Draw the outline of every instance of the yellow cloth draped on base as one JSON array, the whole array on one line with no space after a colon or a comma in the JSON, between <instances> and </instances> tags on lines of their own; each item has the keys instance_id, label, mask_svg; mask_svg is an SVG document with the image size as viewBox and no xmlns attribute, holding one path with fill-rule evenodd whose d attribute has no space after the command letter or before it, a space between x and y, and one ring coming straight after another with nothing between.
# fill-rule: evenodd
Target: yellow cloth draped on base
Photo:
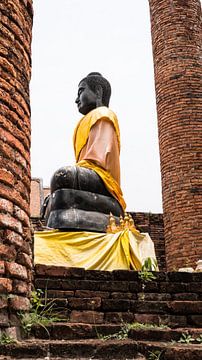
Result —
<instances>
[{"instance_id":1,"label":"yellow cloth draped on base","mask_svg":"<svg viewBox=\"0 0 202 360\"><path fill-rule=\"evenodd\" d=\"M40 264L71 267L80 267L93 270L106 270L111 271L117 269L127 269L140 270L144 261L148 257L155 258L155 255L153 243L148 234L133 233L133 232L127 229L113 234L90 232L64 232L57 230L35 232L34 243L34 264Z\"/></svg>"}]
</instances>

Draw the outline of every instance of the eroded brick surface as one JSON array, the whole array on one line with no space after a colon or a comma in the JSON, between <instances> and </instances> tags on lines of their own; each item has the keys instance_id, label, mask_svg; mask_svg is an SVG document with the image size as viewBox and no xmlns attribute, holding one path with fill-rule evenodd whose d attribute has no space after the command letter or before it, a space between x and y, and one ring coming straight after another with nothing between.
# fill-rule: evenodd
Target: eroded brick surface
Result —
<instances>
[{"instance_id":1,"label":"eroded brick surface","mask_svg":"<svg viewBox=\"0 0 202 360\"><path fill-rule=\"evenodd\" d=\"M199 0L182 1L178 0L169 1L149 0L150 5L151 23L155 77L156 96L161 167L165 239L167 270L177 269L186 265L195 266L196 261L202 257L202 230L201 171L202 115L201 98L201 38L201 5Z\"/></svg>"},{"instance_id":2,"label":"eroded brick surface","mask_svg":"<svg viewBox=\"0 0 202 360\"><path fill-rule=\"evenodd\" d=\"M156 277L153 281L143 282L140 277L138 272L132 271L124 271L120 277L116 271L110 272L107 276L105 271L95 271L96 278L91 272L83 270L82 275L82 280L69 277L68 270L63 267L59 277L58 267L51 266L47 266L47 272L43 264L43 272L39 266L35 266L36 271L35 276L35 287L43 289L44 295L50 299L54 298L56 308L61 308L63 316L73 322L93 323L93 319L99 322L109 323L120 324L124 322L133 322L150 323L158 325L163 324L175 328L195 325L202 327L201 317L202 309L202 289L201 285L202 281L202 273L164 273L166 272L152 273ZM48 277L41 277L48 272ZM105 276L107 280L104 283L103 279ZM190 291L193 287L194 291ZM133 279L137 281L130 281Z\"/></svg>"},{"instance_id":3,"label":"eroded brick surface","mask_svg":"<svg viewBox=\"0 0 202 360\"><path fill-rule=\"evenodd\" d=\"M27 277L27 271L26 267L23 266L14 262L6 262L6 271L9 276L14 278L25 279L26 281Z\"/></svg>"},{"instance_id":4,"label":"eroded brick surface","mask_svg":"<svg viewBox=\"0 0 202 360\"><path fill-rule=\"evenodd\" d=\"M0 322L0 332L2 327L11 325L11 317L16 316L17 310L27 310L29 301L26 297L28 294L27 287L30 287L27 269L31 269L31 262L29 257L25 254L24 247L25 242L29 243L32 237L27 235L26 229L29 225L30 161L30 115L29 92L29 84L31 73L31 44L32 22L32 2L27 0L12 0L10 1L1 1L0 6L1 21L0 32L0 97L1 101L0 112L0 122L1 126L0 137L0 273L2 277L0 280L0 293L5 295L9 300L7 303L8 308L4 308L5 300L1 299ZM25 297L11 298L14 292L25 295ZM13 280L26 280L24 284Z\"/></svg>"}]
</instances>

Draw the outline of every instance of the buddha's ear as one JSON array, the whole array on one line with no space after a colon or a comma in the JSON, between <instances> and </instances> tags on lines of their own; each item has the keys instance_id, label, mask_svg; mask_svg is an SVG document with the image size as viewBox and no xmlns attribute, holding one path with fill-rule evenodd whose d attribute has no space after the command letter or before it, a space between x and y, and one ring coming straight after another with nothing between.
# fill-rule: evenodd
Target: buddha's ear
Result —
<instances>
[{"instance_id":1,"label":"buddha's ear","mask_svg":"<svg viewBox=\"0 0 202 360\"><path fill-rule=\"evenodd\" d=\"M96 87L95 92L98 100L102 101L103 94L103 90L102 86L98 84L97 86L96 84Z\"/></svg>"}]
</instances>

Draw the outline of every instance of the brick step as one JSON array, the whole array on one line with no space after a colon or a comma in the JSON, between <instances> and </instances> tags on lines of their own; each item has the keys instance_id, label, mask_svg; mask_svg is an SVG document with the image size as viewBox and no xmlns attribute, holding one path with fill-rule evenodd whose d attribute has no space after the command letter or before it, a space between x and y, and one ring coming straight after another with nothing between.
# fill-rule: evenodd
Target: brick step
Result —
<instances>
[{"instance_id":1,"label":"brick step","mask_svg":"<svg viewBox=\"0 0 202 360\"><path fill-rule=\"evenodd\" d=\"M118 334L124 334L128 333L128 337L137 340L162 341L179 341L183 334L190 334L195 339L202 335L202 329L194 328L184 328L172 329L168 328L154 327L140 328L136 328L130 329L128 324L123 325L105 324L99 324L95 325L91 324L73 323L53 323L46 326L46 328L41 326L37 326L33 327L31 335L36 338L41 339L65 340L80 339L88 339L104 337L111 335L118 336Z\"/></svg>"},{"instance_id":2,"label":"brick step","mask_svg":"<svg viewBox=\"0 0 202 360\"><path fill-rule=\"evenodd\" d=\"M202 314L202 301L197 301L177 300L173 301L151 300L145 300L145 298L141 300L123 299L119 298L101 299L101 297L71 297L69 298L46 298L46 303L52 304L55 309L59 311L65 312L65 310L79 310L77 311L92 310L103 312L119 311L123 312L126 311L130 311L134 313L154 313L161 314L165 313L172 314L180 314L178 315L187 314ZM45 300L41 299L43 300L45 304Z\"/></svg>"},{"instance_id":3,"label":"brick step","mask_svg":"<svg viewBox=\"0 0 202 360\"><path fill-rule=\"evenodd\" d=\"M24 358L24 357L19 360L64 360L64 358L60 357L51 357L51 358L47 356L48 357L38 358L39 357L35 358ZM146 359L143 355L139 354L134 358L134 357L131 359L127 358L127 360L146 360ZM9 356L0 356L0 360L15 360L17 359ZM90 359L88 358L78 357L80 358L71 358L71 360L92 360L90 357ZM93 358L93 360L101 360L103 359L97 358ZM70 358L66 359L67 360Z\"/></svg>"},{"instance_id":4,"label":"brick step","mask_svg":"<svg viewBox=\"0 0 202 360\"><path fill-rule=\"evenodd\" d=\"M189 326L198 327L202 327L202 301L151 301L141 300L143 301L116 298L112 299L108 299L99 297L71 297L69 298L48 298L46 302L51 304L52 308L58 315L58 317L64 320L70 320L70 322L95 323L110 323L133 322L149 322L158 325L159 323L173 327L184 327Z\"/></svg>"},{"instance_id":5,"label":"brick step","mask_svg":"<svg viewBox=\"0 0 202 360\"><path fill-rule=\"evenodd\" d=\"M115 359L134 359L138 359L139 354L141 354L148 358L149 354L155 352L162 355L158 358L162 360L202 360L202 345L189 345L175 344L168 342L136 341L131 339L119 340L110 340L104 341L96 339L88 339L88 341L84 340L70 341L61 341L57 340L53 341L35 341L31 340L22 342L17 344L1 345L0 348L0 355L9 356L13 359L47 359L47 360L56 358L63 359L96 359L100 360Z\"/></svg>"}]
</instances>

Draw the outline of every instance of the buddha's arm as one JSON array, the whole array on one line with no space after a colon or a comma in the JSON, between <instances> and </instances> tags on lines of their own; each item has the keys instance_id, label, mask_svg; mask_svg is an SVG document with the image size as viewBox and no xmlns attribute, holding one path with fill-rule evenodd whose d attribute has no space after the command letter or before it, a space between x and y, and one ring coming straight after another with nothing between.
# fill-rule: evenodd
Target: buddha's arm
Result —
<instances>
[{"instance_id":1,"label":"buddha's arm","mask_svg":"<svg viewBox=\"0 0 202 360\"><path fill-rule=\"evenodd\" d=\"M106 120L102 120L97 121L95 125L91 129L89 135L88 140L86 144L80 153L79 160L89 160L94 162L109 172L119 184L120 182L120 172L119 153L119 149L117 137L114 127L112 123Z\"/></svg>"}]
</instances>

